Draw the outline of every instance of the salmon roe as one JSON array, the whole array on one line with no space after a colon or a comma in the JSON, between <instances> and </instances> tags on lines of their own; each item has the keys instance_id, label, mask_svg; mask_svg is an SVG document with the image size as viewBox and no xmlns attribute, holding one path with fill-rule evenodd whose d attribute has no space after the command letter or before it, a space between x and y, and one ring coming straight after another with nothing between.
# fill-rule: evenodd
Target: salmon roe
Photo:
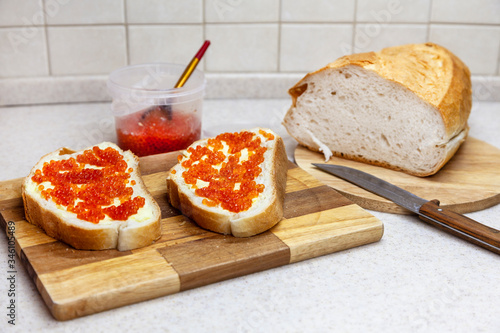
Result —
<instances>
[{"instance_id":1,"label":"salmon roe","mask_svg":"<svg viewBox=\"0 0 500 333\"><path fill-rule=\"evenodd\" d=\"M259 135L260 134L266 138L266 140L272 140L274 139L274 135L271 133L265 132L264 130L260 129L259 131Z\"/></svg>"},{"instance_id":2,"label":"salmon roe","mask_svg":"<svg viewBox=\"0 0 500 333\"><path fill-rule=\"evenodd\" d=\"M196 112L189 113L173 110L170 114L158 107L138 112L118 118L116 124L118 145L124 150L130 150L138 156L144 156L184 149L201 137L201 122Z\"/></svg>"},{"instance_id":3,"label":"salmon roe","mask_svg":"<svg viewBox=\"0 0 500 333\"><path fill-rule=\"evenodd\" d=\"M262 172L260 165L264 160L264 154L267 148L261 146L262 142L259 136L252 132L245 131L238 133L223 133L214 138L208 140L207 146L188 147L189 158L182 160L181 165L187 170L181 173L186 183L192 185L197 196L203 197L202 203L210 207L219 206L224 209L236 213L248 210L252 205L254 198L264 191L265 185L257 184L255 180ZM268 140L274 139L271 133L263 132L262 135ZM198 180L208 183L205 187L197 186ZM246 149L245 157L241 159L243 149ZM227 148L227 157L224 151L224 144Z\"/></svg>"},{"instance_id":4,"label":"salmon roe","mask_svg":"<svg viewBox=\"0 0 500 333\"><path fill-rule=\"evenodd\" d=\"M50 182L52 187L46 188L42 185L38 186L44 199L51 200L57 204L66 207L67 211L75 213L79 219L97 224L107 216L114 220L126 220L145 205L145 199L139 196L132 198L134 188L126 186L129 181L130 175L133 169L129 168L122 155L116 150L110 147L103 149L96 146L74 157L63 160L53 160L44 163L42 169L37 169L31 179L36 183ZM132 185L136 182L132 180ZM119 204L115 206L118 200Z\"/></svg>"}]
</instances>

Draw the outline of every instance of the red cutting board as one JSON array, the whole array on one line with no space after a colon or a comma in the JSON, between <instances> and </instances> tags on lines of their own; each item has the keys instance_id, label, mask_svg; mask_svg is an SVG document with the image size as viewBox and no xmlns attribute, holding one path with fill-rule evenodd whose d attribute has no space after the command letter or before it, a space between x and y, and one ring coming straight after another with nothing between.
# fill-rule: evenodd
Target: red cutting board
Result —
<instances>
[{"instance_id":1,"label":"red cutting board","mask_svg":"<svg viewBox=\"0 0 500 333\"><path fill-rule=\"evenodd\" d=\"M166 295L259 271L378 241L383 235L383 224L375 217L293 164L289 164L286 194L284 219L269 231L251 238L239 238L217 234L200 228L169 205L166 200L166 171L177 162L178 152L140 158L140 167L146 185L162 209L162 237L154 244L144 248L122 252L115 250L93 251L76 250L65 244L49 237L41 230L25 221L21 193L21 179L0 182L0 223L5 231L10 220L15 223L16 252L32 279L54 317L59 320L66 320Z\"/></svg>"}]
</instances>

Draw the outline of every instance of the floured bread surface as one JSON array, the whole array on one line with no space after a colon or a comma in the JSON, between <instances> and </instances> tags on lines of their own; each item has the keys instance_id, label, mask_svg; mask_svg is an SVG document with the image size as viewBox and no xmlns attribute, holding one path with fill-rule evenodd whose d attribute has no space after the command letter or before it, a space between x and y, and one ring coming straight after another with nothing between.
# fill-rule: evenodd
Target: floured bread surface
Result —
<instances>
[{"instance_id":1,"label":"floured bread surface","mask_svg":"<svg viewBox=\"0 0 500 333\"><path fill-rule=\"evenodd\" d=\"M468 134L467 120L471 107L470 74L465 65L448 51L433 44L423 44L384 49L381 53L358 54L344 57L316 72L309 74L290 90L293 100L293 104L284 118L284 124L290 134L301 144L312 150L323 152L327 160L333 155L404 171L412 175L425 176L435 173L451 158Z\"/></svg>"},{"instance_id":2,"label":"floured bread surface","mask_svg":"<svg viewBox=\"0 0 500 333\"><path fill-rule=\"evenodd\" d=\"M277 134L268 129L257 128L237 133L225 133L214 138L197 141L179 157L179 163L170 170L167 180L169 200L173 206L181 210L183 214L191 218L202 227L217 232L242 237L252 236L270 228L281 220L283 213L283 205L286 183L287 159L283 141ZM190 164L194 157L202 148L208 150L200 160ZM203 171L194 181L192 176L196 167ZM261 162L255 163L258 159L258 151L263 152ZM235 149L231 142L235 139L240 146ZM213 162L207 163L215 156L220 156ZM247 139L240 137L246 133ZM247 147L243 142L250 143Z\"/></svg>"},{"instance_id":3,"label":"floured bread surface","mask_svg":"<svg viewBox=\"0 0 500 333\"><path fill-rule=\"evenodd\" d=\"M117 189L110 186L104 189L96 190L91 187L98 186L99 182L92 184L84 178L87 169L89 174L98 169L103 173L107 172L104 166L98 166L99 162L85 163L79 163L75 169L71 169L79 180L68 181L67 185L74 190L61 196L69 198L77 192L79 196L71 203L66 205L47 195L47 191L54 190L55 186L49 181L40 182L37 176L44 175L44 165L56 161L77 160L85 151L74 152L68 149L64 148L43 157L32 170L30 174L23 182L22 189L26 218L29 222L40 227L50 236L67 243L77 249L98 250L115 248L122 251L149 245L161 236L161 227L160 223L161 213L159 207L146 188L139 173L137 157L129 151L123 151L113 143L105 142L94 147L101 150L112 149L116 151L123 157L123 161L126 165L125 172L121 173L126 183L124 192L132 194L124 196L115 197L110 204L103 204L98 197L104 191L112 197L113 193L117 193ZM92 213L92 203L107 213ZM133 202L141 202L140 208L136 209L126 207ZM73 208L79 204L83 206L90 205L78 212ZM70 171L62 170L58 173L68 175ZM92 151L93 146L86 151ZM100 157L95 157L98 162Z\"/></svg>"}]
</instances>

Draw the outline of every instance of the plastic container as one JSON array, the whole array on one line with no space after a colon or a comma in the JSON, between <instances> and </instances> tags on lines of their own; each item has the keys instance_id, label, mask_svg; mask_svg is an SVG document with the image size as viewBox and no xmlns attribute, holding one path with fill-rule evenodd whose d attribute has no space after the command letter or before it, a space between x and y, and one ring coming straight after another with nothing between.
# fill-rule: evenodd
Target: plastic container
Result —
<instances>
[{"instance_id":1,"label":"plastic container","mask_svg":"<svg viewBox=\"0 0 500 333\"><path fill-rule=\"evenodd\" d=\"M205 85L205 77L203 71L195 70L182 88L173 88L185 69L185 65L165 63L154 63L130 66L119 69L111 73L107 82L108 90L113 99L111 108L114 116L117 135L117 143L123 150L130 150L138 156L144 156L184 149L196 140L200 139L202 127L202 108Z\"/></svg>"}]
</instances>

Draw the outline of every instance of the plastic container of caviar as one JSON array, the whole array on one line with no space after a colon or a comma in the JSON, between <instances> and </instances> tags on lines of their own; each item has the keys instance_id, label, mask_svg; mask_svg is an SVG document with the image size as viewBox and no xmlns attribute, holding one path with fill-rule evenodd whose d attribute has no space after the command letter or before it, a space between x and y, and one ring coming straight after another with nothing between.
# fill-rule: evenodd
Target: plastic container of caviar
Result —
<instances>
[{"instance_id":1,"label":"plastic container of caviar","mask_svg":"<svg viewBox=\"0 0 500 333\"><path fill-rule=\"evenodd\" d=\"M129 66L119 69L110 74L107 84L108 90L112 98L111 109L114 116L118 146L125 150L130 150L139 157L184 149L200 138L202 129L202 112L204 92L206 83L204 73L196 69L182 88L173 88L185 69L185 65L166 63L154 63Z\"/></svg>"}]
</instances>

